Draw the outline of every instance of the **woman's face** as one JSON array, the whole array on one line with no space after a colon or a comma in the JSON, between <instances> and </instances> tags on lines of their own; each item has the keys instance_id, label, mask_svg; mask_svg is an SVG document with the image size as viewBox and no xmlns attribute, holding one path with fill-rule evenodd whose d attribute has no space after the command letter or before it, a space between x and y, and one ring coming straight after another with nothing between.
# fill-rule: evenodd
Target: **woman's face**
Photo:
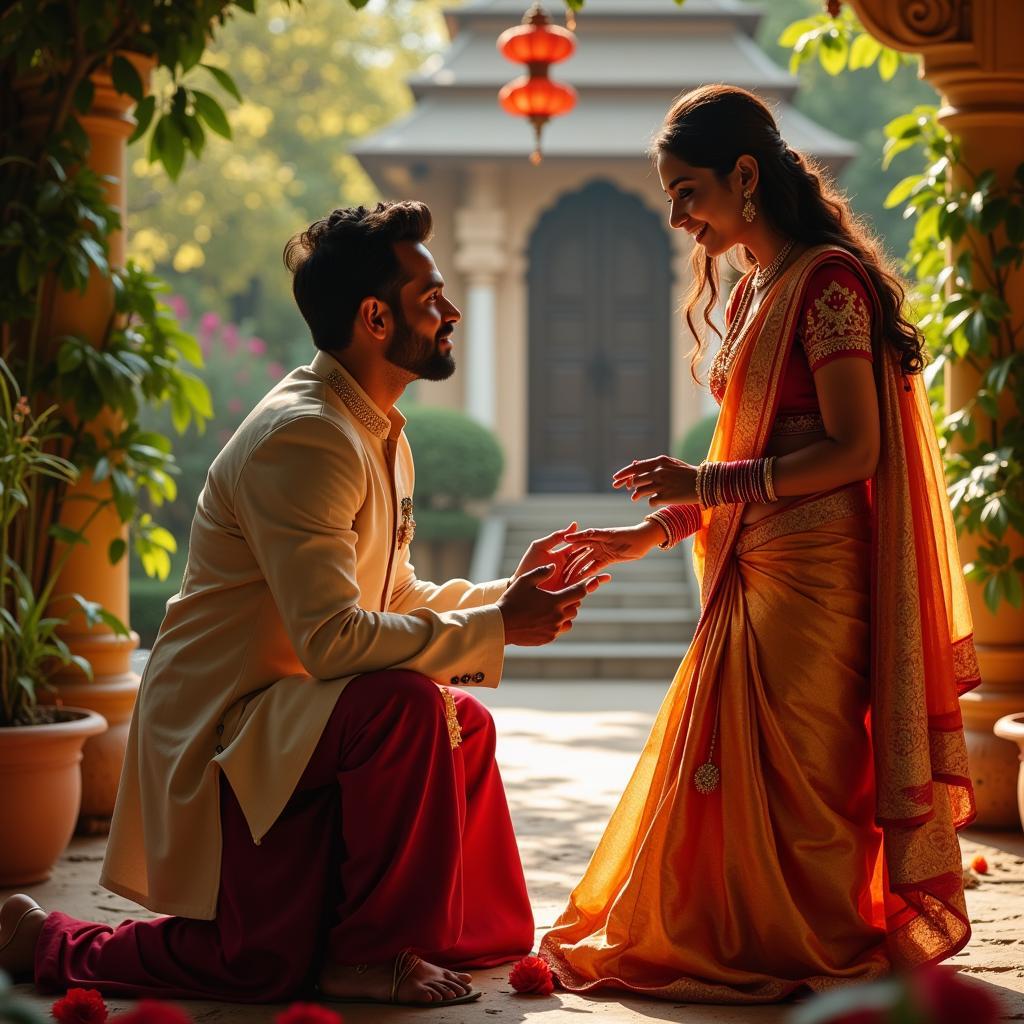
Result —
<instances>
[{"instance_id":1,"label":"woman's face","mask_svg":"<svg viewBox=\"0 0 1024 1024\"><path fill-rule=\"evenodd\" d=\"M693 166L669 152L663 151L657 157L658 172L670 206L670 223L672 227L685 230L712 256L718 256L741 242L748 226L741 214L743 202L740 164L724 179L720 179L712 169Z\"/></svg>"}]
</instances>

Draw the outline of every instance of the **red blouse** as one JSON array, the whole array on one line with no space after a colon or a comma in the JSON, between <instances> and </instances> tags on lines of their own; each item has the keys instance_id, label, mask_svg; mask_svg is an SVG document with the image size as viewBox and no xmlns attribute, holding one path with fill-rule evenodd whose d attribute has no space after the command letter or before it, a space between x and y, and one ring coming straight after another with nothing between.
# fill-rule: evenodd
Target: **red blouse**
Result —
<instances>
[{"instance_id":1,"label":"red blouse","mask_svg":"<svg viewBox=\"0 0 1024 1024\"><path fill-rule=\"evenodd\" d=\"M812 274L807 284L798 317L797 335L781 384L779 405L772 436L820 431L823 425L812 374L818 369L837 358L854 357L872 360L870 298L861 280L842 264L824 263ZM749 285L752 275L746 275L734 289L726 309L726 323L730 322L743 289ZM712 393L720 405L724 396Z\"/></svg>"}]
</instances>

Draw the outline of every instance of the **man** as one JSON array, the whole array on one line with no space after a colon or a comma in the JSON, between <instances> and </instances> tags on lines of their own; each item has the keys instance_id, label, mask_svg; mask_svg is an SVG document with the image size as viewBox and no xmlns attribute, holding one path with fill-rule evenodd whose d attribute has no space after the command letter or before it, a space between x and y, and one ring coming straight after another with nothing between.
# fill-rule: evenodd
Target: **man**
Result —
<instances>
[{"instance_id":1,"label":"man","mask_svg":"<svg viewBox=\"0 0 1024 1024\"><path fill-rule=\"evenodd\" d=\"M295 369L260 402L214 461L197 506L181 593L171 600L139 691L101 881L108 888L168 917L111 928L41 911L27 896L12 896L0 911L0 969L32 969L40 988L95 987L113 995L269 1001L287 999L314 981L323 997L440 1006L477 997L460 967L496 965L530 951L533 940L532 916L494 752L494 728L484 707L460 687L498 684L505 644L543 645L570 627L580 604L607 576L564 587L561 531L532 544L513 579L475 585L459 579L440 586L417 580L408 553L414 529L412 457L395 403L413 379L446 379L454 370L452 330L461 318L427 249L432 219L424 204L409 202L337 210L292 239L284 252L296 300L319 350L311 365Z\"/></svg>"}]
</instances>

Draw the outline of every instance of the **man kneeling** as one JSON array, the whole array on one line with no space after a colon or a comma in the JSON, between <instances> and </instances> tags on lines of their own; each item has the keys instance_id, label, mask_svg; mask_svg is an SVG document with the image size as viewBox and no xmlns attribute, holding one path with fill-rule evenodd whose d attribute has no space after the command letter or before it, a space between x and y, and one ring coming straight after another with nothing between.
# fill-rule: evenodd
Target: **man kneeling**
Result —
<instances>
[{"instance_id":1,"label":"man kneeling","mask_svg":"<svg viewBox=\"0 0 1024 1024\"><path fill-rule=\"evenodd\" d=\"M532 949L533 919L494 751L490 714L462 685L498 685L505 644L539 645L569 628L580 604L607 576L564 587L560 532L533 543L512 579L474 585L460 579L441 585L417 581L408 553L413 533L413 460L396 403L410 381L446 379L454 370L452 331L461 318L426 247L432 220L424 204L405 202L335 211L292 239L284 252L296 300L319 350L311 364L293 370L257 405L214 461L197 505L181 592L171 599L139 690L101 881L107 888L167 917L110 927L44 911L25 895L11 896L0 911L0 970L27 973L46 991L84 984L114 996L283 1001L316 985L321 997L441 1006L477 997L461 968L496 965Z\"/></svg>"}]
</instances>

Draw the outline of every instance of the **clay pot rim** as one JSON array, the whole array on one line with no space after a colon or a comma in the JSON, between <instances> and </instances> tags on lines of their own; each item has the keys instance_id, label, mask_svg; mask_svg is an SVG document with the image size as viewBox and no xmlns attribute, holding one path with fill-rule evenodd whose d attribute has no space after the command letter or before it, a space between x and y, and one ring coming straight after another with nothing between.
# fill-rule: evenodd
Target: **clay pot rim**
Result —
<instances>
[{"instance_id":1,"label":"clay pot rim","mask_svg":"<svg viewBox=\"0 0 1024 1024\"><path fill-rule=\"evenodd\" d=\"M67 736L71 735L87 737L100 734L108 729L107 720L100 714L86 708L62 705L39 705L43 707L54 707L74 717L59 722L13 726L0 726L0 742L10 743L27 742L43 738Z\"/></svg>"},{"instance_id":2,"label":"clay pot rim","mask_svg":"<svg viewBox=\"0 0 1024 1024\"><path fill-rule=\"evenodd\" d=\"M1000 737L1012 741L1024 743L1024 711L1006 715L997 720L993 727L993 732Z\"/></svg>"}]
</instances>

